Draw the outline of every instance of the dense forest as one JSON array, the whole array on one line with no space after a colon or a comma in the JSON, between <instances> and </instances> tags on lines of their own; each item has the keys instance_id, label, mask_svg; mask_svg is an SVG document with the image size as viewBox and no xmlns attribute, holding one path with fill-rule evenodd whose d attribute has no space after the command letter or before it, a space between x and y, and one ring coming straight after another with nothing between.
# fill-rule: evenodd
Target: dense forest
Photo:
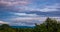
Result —
<instances>
[{"instance_id":1,"label":"dense forest","mask_svg":"<svg viewBox=\"0 0 60 32\"><path fill-rule=\"evenodd\" d=\"M0 32L60 32L60 22L53 19L47 18L46 21L45 21L41 24L37 25L39 24L35 24L35 27L33 28L13 28L7 24L4 24L0 25Z\"/></svg>"}]
</instances>

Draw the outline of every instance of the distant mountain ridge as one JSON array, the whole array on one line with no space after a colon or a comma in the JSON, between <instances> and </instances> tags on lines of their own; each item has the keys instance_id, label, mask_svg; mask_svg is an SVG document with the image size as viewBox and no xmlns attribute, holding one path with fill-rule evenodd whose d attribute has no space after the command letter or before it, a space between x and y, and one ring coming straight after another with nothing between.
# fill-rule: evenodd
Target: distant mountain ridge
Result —
<instances>
[{"instance_id":1,"label":"distant mountain ridge","mask_svg":"<svg viewBox=\"0 0 60 32\"><path fill-rule=\"evenodd\" d=\"M13 28L34 28L34 26L30 27L32 26L10 26Z\"/></svg>"}]
</instances>

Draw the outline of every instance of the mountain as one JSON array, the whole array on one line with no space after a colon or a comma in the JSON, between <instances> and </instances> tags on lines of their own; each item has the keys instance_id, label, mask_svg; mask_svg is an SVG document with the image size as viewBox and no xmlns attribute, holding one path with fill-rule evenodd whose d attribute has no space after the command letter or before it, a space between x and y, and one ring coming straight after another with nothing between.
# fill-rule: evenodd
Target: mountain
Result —
<instances>
[{"instance_id":1,"label":"mountain","mask_svg":"<svg viewBox=\"0 0 60 32\"><path fill-rule=\"evenodd\" d=\"M13 28L34 28L34 25L33 27L29 26L10 26Z\"/></svg>"}]
</instances>

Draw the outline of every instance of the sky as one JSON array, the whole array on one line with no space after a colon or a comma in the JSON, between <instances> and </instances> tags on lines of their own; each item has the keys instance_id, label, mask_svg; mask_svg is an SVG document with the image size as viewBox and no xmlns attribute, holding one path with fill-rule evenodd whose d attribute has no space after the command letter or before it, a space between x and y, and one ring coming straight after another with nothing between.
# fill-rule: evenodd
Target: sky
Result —
<instances>
[{"instance_id":1,"label":"sky","mask_svg":"<svg viewBox=\"0 0 60 32\"><path fill-rule=\"evenodd\" d=\"M60 0L0 0L0 24L8 24L12 26L35 26L35 23L41 24L42 23L46 20L47 17L56 18L58 21L60 18Z\"/></svg>"}]
</instances>

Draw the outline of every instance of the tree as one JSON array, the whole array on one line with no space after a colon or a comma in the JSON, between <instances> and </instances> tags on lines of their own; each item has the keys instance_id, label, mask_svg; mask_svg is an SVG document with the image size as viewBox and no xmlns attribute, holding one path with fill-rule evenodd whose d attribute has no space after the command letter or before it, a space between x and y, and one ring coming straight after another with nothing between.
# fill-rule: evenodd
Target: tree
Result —
<instances>
[{"instance_id":1,"label":"tree","mask_svg":"<svg viewBox=\"0 0 60 32\"><path fill-rule=\"evenodd\" d=\"M6 28L11 27L7 24L2 24L1 27Z\"/></svg>"},{"instance_id":2,"label":"tree","mask_svg":"<svg viewBox=\"0 0 60 32\"><path fill-rule=\"evenodd\" d=\"M57 21L55 19L47 18L46 22L45 20L46 27L48 32L57 32Z\"/></svg>"}]
</instances>

